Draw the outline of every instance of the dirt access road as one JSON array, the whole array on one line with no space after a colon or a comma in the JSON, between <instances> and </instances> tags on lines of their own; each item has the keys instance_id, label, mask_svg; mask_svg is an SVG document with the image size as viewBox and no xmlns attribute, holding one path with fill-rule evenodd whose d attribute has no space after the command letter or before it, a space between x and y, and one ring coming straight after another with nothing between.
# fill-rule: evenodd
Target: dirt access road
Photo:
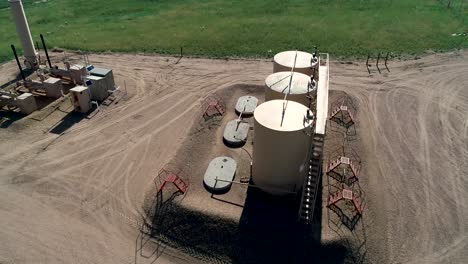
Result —
<instances>
[{"instance_id":1,"label":"dirt access road","mask_svg":"<svg viewBox=\"0 0 468 264\"><path fill-rule=\"evenodd\" d=\"M116 105L102 110L90 119L83 119L60 134L48 132L72 109L60 109L40 122L24 118L0 129L0 263L154 263L193 263L192 257L168 248L160 256L142 246L139 235L144 194L151 187L156 172L173 157L187 135L198 110L200 99L209 93L237 84L261 85L272 70L272 62L264 60L219 60L184 58L176 65L177 58L154 56L116 54L91 54L90 59L95 65L112 68L118 85L126 79L128 95ZM357 102L359 134L363 139L365 151L361 183L366 192L367 206L363 221L366 232L366 260L375 263L462 263L468 257L468 73L468 52L425 56L418 60L389 62L391 73L368 75L363 62L344 63L331 61L330 89L346 91ZM0 66L1 84L13 79L15 65L13 61Z\"/></svg>"}]
</instances>

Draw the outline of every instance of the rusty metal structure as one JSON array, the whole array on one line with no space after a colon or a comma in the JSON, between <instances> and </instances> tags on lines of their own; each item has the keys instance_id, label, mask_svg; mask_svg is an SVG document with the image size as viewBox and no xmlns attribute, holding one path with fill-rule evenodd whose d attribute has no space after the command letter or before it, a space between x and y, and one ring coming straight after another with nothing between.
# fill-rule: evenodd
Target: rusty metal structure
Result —
<instances>
[{"instance_id":1,"label":"rusty metal structure","mask_svg":"<svg viewBox=\"0 0 468 264\"><path fill-rule=\"evenodd\" d=\"M224 116L226 107L224 101L217 95L214 94L209 96L203 100L201 108L202 112L202 116L205 121L212 119L220 119Z\"/></svg>"},{"instance_id":2,"label":"rusty metal structure","mask_svg":"<svg viewBox=\"0 0 468 264\"><path fill-rule=\"evenodd\" d=\"M359 220L362 216L364 209L364 205L362 197L362 192L359 190L355 190L348 188L343 187L335 192L329 194L327 201L327 208L331 209L340 219L343 225L344 225L351 230L355 230L354 229Z\"/></svg>"},{"instance_id":3,"label":"rusty metal structure","mask_svg":"<svg viewBox=\"0 0 468 264\"><path fill-rule=\"evenodd\" d=\"M190 182L188 177L186 177L181 168L174 164L168 163L161 168L154 180L155 185L158 193L162 192L166 185L171 183L177 188L177 192L184 194L188 191Z\"/></svg>"},{"instance_id":4,"label":"rusty metal structure","mask_svg":"<svg viewBox=\"0 0 468 264\"><path fill-rule=\"evenodd\" d=\"M331 105L330 114L327 118L331 121L330 126L333 131L342 131L347 136L356 136L355 122L356 124L355 117L357 109L353 102L351 98L347 96L343 96L337 100Z\"/></svg>"},{"instance_id":5,"label":"rusty metal structure","mask_svg":"<svg viewBox=\"0 0 468 264\"><path fill-rule=\"evenodd\" d=\"M356 114L356 108L351 98L345 95L334 102L331 107L331 112L328 118L332 131L338 132L338 137L342 137L343 141L336 149L329 152L325 166L325 172L327 176L328 186L327 208L334 212L338 218L340 223L334 223L339 226L344 225L350 230L353 231L363 214L365 206L364 203L364 193L359 184L359 180L361 176L362 166L361 159L357 152L352 146L352 140L357 138L355 114Z\"/></svg>"},{"instance_id":6,"label":"rusty metal structure","mask_svg":"<svg viewBox=\"0 0 468 264\"><path fill-rule=\"evenodd\" d=\"M328 160L325 167L325 173L340 183L346 184L348 186L359 180L362 165L361 163L361 159L355 150L344 143L340 149L336 150L329 155Z\"/></svg>"}]
</instances>

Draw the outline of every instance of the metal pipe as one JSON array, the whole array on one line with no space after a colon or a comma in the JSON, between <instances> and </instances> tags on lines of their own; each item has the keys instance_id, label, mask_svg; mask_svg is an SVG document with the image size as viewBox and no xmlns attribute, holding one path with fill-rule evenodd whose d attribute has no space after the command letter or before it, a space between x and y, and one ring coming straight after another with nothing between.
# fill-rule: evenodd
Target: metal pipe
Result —
<instances>
[{"instance_id":1,"label":"metal pipe","mask_svg":"<svg viewBox=\"0 0 468 264\"><path fill-rule=\"evenodd\" d=\"M42 34L40 34L40 36L43 46L43 48L45 52L48 63L50 68L52 68L51 62L49 57L47 49L44 38Z\"/></svg>"},{"instance_id":2,"label":"metal pipe","mask_svg":"<svg viewBox=\"0 0 468 264\"><path fill-rule=\"evenodd\" d=\"M388 71L389 72L390 72L389 67L388 69L387 63L389 55L389 53L388 51L385 59L385 66Z\"/></svg>"},{"instance_id":3,"label":"metal pipe","mask_svg":"<svg viewBox=\"0 0 468 264\"><path fill-rule=\"evenodd\" d=\"M27 68L33 69L37 67L37 53L34 46L27 20L24 10L23 5L21 0L9 0L10 5L11 9L14 19L17 31L21 44L25 58L25 64Z\"/></svg>"},{"instance_id":4,"label":"metal pipe","mask_svg":"<svg viewBox=\"0 0 468 264\"><path fill-rule=\"evenodd\" d=\"M287 93L285 95L283 101L283 108L281 120L280 126L284 125L283 124L285 113L287 106L288 103L287 98L288 94L291 92L291 88L292 80L296 63L297 57L297 51L296 49L295 56L293 66L291 69L290 74L290 78L288 87L287 87L282 91L284 92L289 86L289 89Z\"/></svg>"},{"instance_id":5,"label":"metal pipe","mask_svg":"<svg viewBox=\"0 0 468 264\"><path fill-rule=\"evenodd\" d=\"M277 192L281 192L287 194L297 194L297 192L285 191L278 188L270 187L255 185L249 183L245 183L234 181L221 180L216 177L215 180L216 182L218 181L223 182L236 184L250 186L248 187L253 187L261 189L269 189ZM215 184L216 187L216 183Z\"/></svg>"},{"instance_id":6,"label":"metal pipe","mask_svg":"<svg viewBox=\"0 0 468 264\"><path fill-rule=\"evenodd\" d=\"M370 54L368 54L366 62L366 67L369 74L370 74L369 64L368 61L369 63Z\"/></svg>"},{"instance_id":7,"label":"metal pipe","mask_svg":"<svg viewBox=\"0 0 468 264\"><path fill-rule=\"evenodd\" d=\"M24 82L25 80L26 82L25 78L25 74L24 76L23 70L18 58L16 50L14 45L12 43L11 47L13 52L18 66L20 71L21 76Z\"/></svg>"}]
</instances>

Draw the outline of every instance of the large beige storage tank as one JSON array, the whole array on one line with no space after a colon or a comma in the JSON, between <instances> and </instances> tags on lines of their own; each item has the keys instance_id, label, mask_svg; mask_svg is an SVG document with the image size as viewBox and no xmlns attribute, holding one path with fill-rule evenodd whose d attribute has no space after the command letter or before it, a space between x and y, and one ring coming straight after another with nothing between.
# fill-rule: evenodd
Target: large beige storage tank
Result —
<instances>
[{"instance_id":1,"label":"large beige storage tank","mask_svg":"<svg viewBox=\"0 0 468 264\"><path fill-rule=\"evenodd\" d=\"M270 75L266 78L265 83L266 86L265 91L265 101L276 100L274 99L283 100L286 94L288 94L287 99L293 101L297 102L307 107L309 107L310 100L307 98L308 92L315 101L317 86L314 79L311 85L311 78L307 75L300 73L282 72L278 72Z\"/></svg>"},{"instance_id":2,"label":"large beige storage tank","mask_svg":"<svg viewBox=\"0 0 468 264\"><path fill-rule=\"evenodd\" d=\"M318 64L317 58L313 59L313 55L310 53L299 51L286 51L278 53L274 56L273 67L273 73L284 71L291 71L294 65L294 71L305 74L309 76L313 75L317 75L316 71Z\"/></svg>"},{"instance_id":3,"label":"large beige storage tank","mask_svg":"<svg viewBox=\"0 0 468 264\"><path fill-rule=\"evenodd\" d=\"M308 108L303 105L293 101L285 101L285 105L282 100L273 100L264 103L257 107L254 113L254 139L253 158L252 179L253 183L257 185L266 192L273 194L284 194L287 192L298 192L302 186L307 170L307 155L310 144L310 136L307 135L310 131L313 122L305 119ZM283 106L285 106L284 117L283 114Z\"/></svg>"}]
</instances>

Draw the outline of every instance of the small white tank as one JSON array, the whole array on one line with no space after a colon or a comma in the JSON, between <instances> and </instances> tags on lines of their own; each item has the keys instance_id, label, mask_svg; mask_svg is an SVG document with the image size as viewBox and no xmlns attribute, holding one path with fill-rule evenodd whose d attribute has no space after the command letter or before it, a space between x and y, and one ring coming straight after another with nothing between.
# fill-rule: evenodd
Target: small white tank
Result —
<instances>
[{"instance_id":1,"label":"small white tank","mask_svg":"<svg viewBox=\"0 0 468 264\"><path fill-rule=\"evenodd\" d=\"M313 121L305 119L308 108L303 105L293 101L273 100L264 103L257 107L254 113L254 137L252 179L253 183L258 186L266 192L273 194L284 194L288 192L295 192L299 191L303 183L307 170L307 154L310 148L310 132ZM283 113L283 107L285 107L284 116Z\"/></svg>"},{"instance_id":2,"label":"small white tank","mask_svg":"<svg viewBox=\"0 0 468 264\"><path fill-rule=\"evenodd\" d=\"M265 101L275 100L276 99L283 100L286 94L288 94L287 99L293 101L297 102L306 106L309 107L309 99L307 98L308 92L314 101L316 96L317 86L315 80L311 80L310 76L300 73L282 72L278 72L270 75L266 78L265 83Z\"/></svg>"},{"instance_id":3,"label":"small white tank","mask_svg":"<svg viewBox=\"0 0 468 264\"><path fill-rule=\"evenodd\" d=\"M286 51L278 53L274 56L273 69L273 73L284 71L291 71L294 65L294 71L305 74L309 76L313 75L317 77L316 71L318 66L318 59L313 57L311 53L300 51Z\"/></svg>"}]
</instances>

